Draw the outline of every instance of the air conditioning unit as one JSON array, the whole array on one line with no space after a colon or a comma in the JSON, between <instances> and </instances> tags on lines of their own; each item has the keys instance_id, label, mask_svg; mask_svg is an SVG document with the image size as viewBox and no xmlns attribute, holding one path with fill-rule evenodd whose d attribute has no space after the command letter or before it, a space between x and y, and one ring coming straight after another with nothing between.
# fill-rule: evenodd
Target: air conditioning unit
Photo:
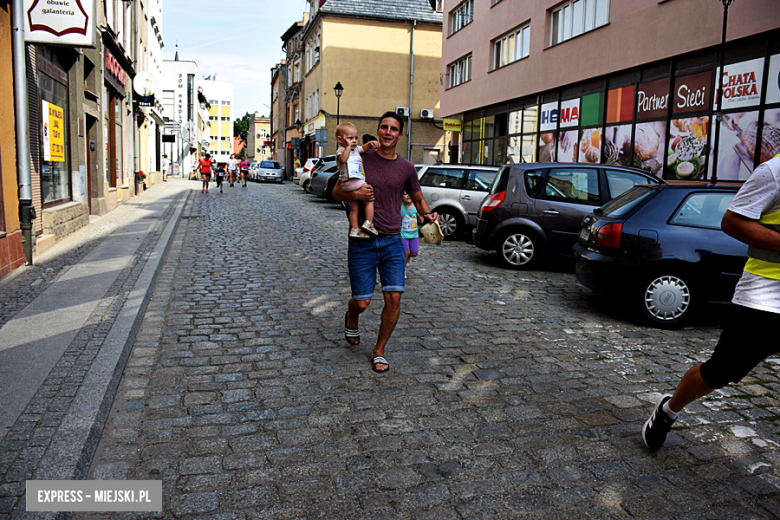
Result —
<instances>
[{"instance_id":1,"label":"air conditioning unit","mask_svg":"<svg viewBox=\"0 0 780 520\"><path fill-rule=\"evenodd\" d=\"M434 119L434 111L431 109L421 109L420 116L423 119Z\"/></svg>"},{"instance_id":2,"label":"air conditioning unit","mask_svg":"<svg viewBox=\"0 0 780 520\"><path fill-rule=\"evenodd\" d=\"M409 117L410 113L410 111L408 107L396 107L395 111L399 116L404 117Z\"/></svg>"}]
</instances>

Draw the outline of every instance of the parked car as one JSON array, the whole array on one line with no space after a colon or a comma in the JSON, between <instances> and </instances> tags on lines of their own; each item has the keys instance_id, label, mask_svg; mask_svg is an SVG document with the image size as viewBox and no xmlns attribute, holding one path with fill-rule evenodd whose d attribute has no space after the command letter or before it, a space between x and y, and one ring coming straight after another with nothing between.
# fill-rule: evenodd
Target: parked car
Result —
<instances>
[{"instance_id":1,"label":"parked car","mask_svg":"<svg viewBox=\"0 0 780 520\"><path fill-rule=\"evenodd\" d=\"M494 180L488 196L481 205L476 228L473 232L474 244L481 249L495 250L504 267L516 269L529 268L538 263L544 254L571 256L572 247L577 239L583 217L602 205L636 185L666 183L662 180L637 169L588 164L546 163L525 163L504 166Z\"/></svg>"},{"instance_id":2,"label":"parked car","mask_svg":"<svg viewBox=\"0 0 780 520\"><path fill-rule=\"evenodd\" d=\"M578 241L574 248L576 277L579 282L596 291L625 296L643 320L656 327L667 328L677 327L689 320L699 306L709 301L730 302L747 258L747 246L725 234L721 228L721 219L740 186L724 184L685 183L636 187L583 219Z\"/></svg>"},{"instance_id":3,"label":"parked car","mask_svg":"<svg viewBox=\"0 0 780 520\"><path fill-rule=\"evenodd\" d=\"M442 234L446 237L456 237L462 234L467 229L476 225L477 217L481 202L488 193L491 185L498 171L498 167L486 166L475 166L447 164L437 165L417 165L418 176L424 197L432 212L439 212Z\"/></svg>"},{"instance_id":4,"label":"parked car","mask_svg":"<svg viewBox=\"0 0 780 520\"><path fill-rule=\"evenodd\" d=\"M283 183L284 169L278 161L264 160L259 162L258 166L256 167L255 178L256 182L272 181L280 183Z\"/></svg>"},{"instance_id":5,"label":"parked car","mask_svg":"<svg viewBox=\"0 0 780 520\"><path fill-rule=\"evenodd\" d=\"M311 180L313 172L322 165L323 162L335 162L335 155L331 155L319 158L308 159L306 165L302 170L300 174L299 181L300 185L306 193L311 193L310 188ZM307 166L311 164L311 167Z\"/></svg>"},{"instance_id":6,"label":"parked car","mask_svg":"<svg viewBox=\"0 0 780 520\"><path fill-rule=\"evenodd\" d=\"M257 167L259 165L259 161L253 161L249 166L248 174L247 176L249 181L256 181L256 177Z\"/></svg>"},{"instance_id":7,"label":"parked car","mask_svg":"<svg viewBox=\"0 0 780 520\"><path fill-rule=\"evenodd\" d=\"M322 162L312 174L310 185L309 192L325 198L330 202L333 202L332 193L333 189L338 179L338 168L335 159L332 161Z\"/></svg>"}]
</instances>

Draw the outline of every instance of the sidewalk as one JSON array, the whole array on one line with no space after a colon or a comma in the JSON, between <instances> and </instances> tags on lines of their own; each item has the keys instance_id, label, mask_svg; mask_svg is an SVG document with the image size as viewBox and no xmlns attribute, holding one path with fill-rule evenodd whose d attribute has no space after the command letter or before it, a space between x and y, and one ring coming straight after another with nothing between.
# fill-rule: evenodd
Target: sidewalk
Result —
<instances>
[{"instance_id":1,"label":"sidewalk","mask_svg":"<svg viewBox=\"0 0 780 520\"><path fill-rule=\"evenodd\" d=\"M26 479L82 479L100 435L131 345L149 300L154 283L171 239L180 220L188 195L195 185L186 180L172 180L140 195L104 217L92 219L90 224L34 258L34 266L21 268L0 281L0 400L0 506L0 518L11 512L24 492Z\"/></svg>"}]
</instances>

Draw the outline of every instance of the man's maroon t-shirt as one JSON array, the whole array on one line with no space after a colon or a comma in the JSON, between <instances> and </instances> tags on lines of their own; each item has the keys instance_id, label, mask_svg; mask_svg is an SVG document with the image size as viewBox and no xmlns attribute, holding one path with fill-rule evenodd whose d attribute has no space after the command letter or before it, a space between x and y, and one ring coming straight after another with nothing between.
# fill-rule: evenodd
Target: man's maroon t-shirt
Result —
<instances>
[{"instance_id":1,"label":"man's maroon t-shirt","mask_svg":"<svg viewBox=\"0 0 780 520\"><path fill-rule=\"evenodd\" d=\"M382 158L374 149L362 154L366 181L374 189L374 218L373 223L377 231L382 234L400 234L402 197L404 191L411 195L421 190L414 164L399 156L392 160Z\"/></svg>"}]
</instances>

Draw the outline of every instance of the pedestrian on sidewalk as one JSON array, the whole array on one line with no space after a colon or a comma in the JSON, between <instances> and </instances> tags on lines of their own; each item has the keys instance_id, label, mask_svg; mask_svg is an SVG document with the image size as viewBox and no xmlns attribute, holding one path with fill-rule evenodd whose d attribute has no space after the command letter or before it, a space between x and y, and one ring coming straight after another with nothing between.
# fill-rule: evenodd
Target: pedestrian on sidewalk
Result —
<instances>
[{"instance_id":1,"label":"pedestrian on sidewalk","mask_svg":"<svg viewBox=\"0 0 780 520\"><path fill-rule=\"evenodd\" d=\"M439 220L438 214L431 213L421 191L414 165L396 154L396 147L405 123L395 112L387 112L381 116L378 126L378 147L363 154L366 181L357 191L343 192L339 178L333 191L334 198L344 201L374 202L374 225L379 235L362 240L348 240L348 264L352 296L349 300L344 325L345 338L352 346L360 343L358 324L359 317L369 306L374 292L376 268L380 271L384 301L379 332L373 351L372 370L383 374L391 368L384 356L385 347L397 323L400 313L400 302L404 287L404 251L400 235L401 216L400 203L403 191L407 192L420 213L430 222Z\"/></svg>"},{"instance_id":2,"label":"pedestrian on sidewalk","mask_svg":"<svg viewBox=\"0 0 780 520\"><path fill-rule=\"evenodd\" d=\"M163 182L167 182L168 173L170 162L167 155L163 155L162 158L161 166L163 175Z\"/></svg>"},{"instance_id":3,"label":"pedestrian on sidewalk","mask_svg":"<svg viewBox=\"0 0 780 520\"><path fill-rule=\"evenodd\" d=\"M418 223L423 223L423 218L419 214L410 197L406 192L404 192L401 210L401 235L405 256L405 264L404 277L406 280L408 272L410 259L417 256L419 252L419 234Z\"/></svg>"},{"instance_id":4,"label":"pedestrian on sidewalk","mask_svg":"<svg viewBox=\"0 0 780 520\"><path fill-rule=\"evenodd\" d=\"M202 193L208 193L208 185L210 180L212 169L212 164L209 154L205 154L204 158L199 161L200 170L202 182Z\"/></svg>"},{"instance_id":5,"label":"pedestrian on sidewalk","mask_svg":"<svg viewBox=\"0 0 780 520\"><path fill-rule=\"evenodd\" d=\"M247 188L247 181L249 169L249 162L245 156L240 162L239 166L241 178L242 187Z\"/></svg>"},{"instance_id":6,"label":"pedestrian on sidewalk","mask_svg":"<svg viewBox=\"0 0 780 520\"><path fill-rule=\"evenodd\" d=\"M780 352L777 336L780 329L780 154L758 166L740 189L723 217L721 225L725 233L748 245L748 259L732 300L734 305L732 315L725 325L712 355L708 360L689 369L678 384L674 393L662 396L642 430L643 441L650 450L655 451L661 448L675 420L686 405L730 383L738 383L757 365L769 357Z\"/></svg>"},{"instance_id":7,"label":"pedestrian on sidewalk","mask_svg":"<svg viewBox=\"0 0 780 520\"><path fill-rule=\"evenodd\" d=\"M235 158L235 154L231 154L227 164L230 186L233 187L236 179L237 173L237 168L238 162Z\"/></svg>"}]
</instances>

